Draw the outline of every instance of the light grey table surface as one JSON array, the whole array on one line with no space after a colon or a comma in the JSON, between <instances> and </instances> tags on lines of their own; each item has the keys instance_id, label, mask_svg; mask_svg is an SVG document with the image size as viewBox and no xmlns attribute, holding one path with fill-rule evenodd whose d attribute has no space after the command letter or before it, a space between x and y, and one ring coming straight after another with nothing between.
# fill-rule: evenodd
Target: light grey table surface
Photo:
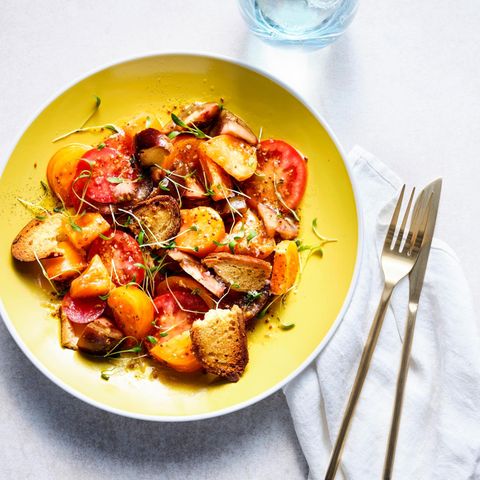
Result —
<instances>
[{"instance_id":1,"label":"light grey table surface","mask_svg":"<svg viewBox=\"0 0 480 480\"><path fill-rule=\"evenodd\" d=\"M347 34L331 47L308 53L273 48L252 37L243 23L234 0L170 0L104 1L84 0L0 0L0 154L3 166L13 143L35 111L61 89L92 70L126 58L147 53L180 50L212 52L234 57L264 68L294 87L324 115L346 150L358 143L377 155L409 183L421 185L440 175L445 181L437 233L457 251L474 292L480 291L480 273L477 249L480 213L480 4L475 0L435 0L392 2L361 0L359 14ZM127 419L100 411L66 394L37 371L18 349L2 322L0 334L0 478L31 479L162 478L169 479L305 479L308 469L297 441L283 395L279 393L247 409L224 417L187 424L158 424Z\"/></svg>"}]
</instances>

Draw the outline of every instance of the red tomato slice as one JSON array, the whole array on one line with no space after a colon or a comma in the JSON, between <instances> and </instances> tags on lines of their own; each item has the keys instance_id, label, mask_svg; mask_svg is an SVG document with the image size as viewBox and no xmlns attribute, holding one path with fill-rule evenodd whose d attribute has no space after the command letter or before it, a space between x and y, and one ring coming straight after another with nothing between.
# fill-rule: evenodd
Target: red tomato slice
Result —
<instances>
[{"instance_id":1,"label":"red tomato slice","mask_svg":"<svg viewBox=\"0 0 480 480\"><path fill-rule=\"evenodd\" d=\"M95 148L85 153L78 163L70 197L74 206L79 207L82 198L88 202L108 204L109 203L118 203L129 199L135 191L136 186L133 182L138 176L138 170L131 165L130 157L125 155L118 150L109 147L105 147L101 149Z\"/></svg>"},{"instance_id":2,"label":"red tomato slice","mask_svg":"<svg viewBox=\"0 0 480 480\"><path fill-rule=\"evenodd\" d=\"M134 139L131 135L114 134L109 137L103 142L105 146L116 150L125 156L129 157L135 153Z\"/></svg>"},{"instance_id":3,"label":"red tomato slice","mask_svg":"<svg viewBox=\"0 0 480 480\"><path fill-rule=\"evenodd\" d=\"M300 153L287 143L281 140L268 139L261 142L258 147L257 153L258 167L255 175L245 182L244 187L245 193L251 197L250 203L255 207L260 203L274 206L278 204L281 211L282 207L277 194L281 196L284 203L291 209L295 209L299 204L304 194L307 180L307 170L305 160Z\"/></svg>"},{"instance_id":4,"label":"red tomato slice","mask_svg":"<svg viewBox=\"0 0 480 480\"><path fill-rule=\"evenodd\" d=\"M196 320L203 317L204 313L210 309L199 295L192 294L189 290L182 288L178 288L167 293L158 296L153 300L158 311L155 316L155 324L158 330L155 336L158 342L165 342L189 329L192 323Z\"/></svg>"},{"instance_id":5,"label":"red tomato slice","mask_svg":"<svg viewBox=\"0 0 480 480\"><path fill-rule=\"evenodd\" d=\"M113 282L119 285L124 285L132 281L141 284L145 275L145 270L136 264L143 264L143 256L139 245L133 237L122 231L117 230L115 233L111 230L103 234L111 240L108 240L98 237L94 240L89 249L88 256L89 261L97 254L98 254L111 276Z\"/></svg>"},{"instance_id":6,"label":"red tomato slice","mask_svg":"<svg viewBox=\"0 0 480 480\"><path fill-rule=\"evenodd\" d=\"M62 310L70 321L75 323L84 324L88 323L100 317L104 312L106 305L106 301L103 301L97 297L89 298L79 298L73 299L68 292L63 299L62 304Z\"/></svg>"}]
</instances>

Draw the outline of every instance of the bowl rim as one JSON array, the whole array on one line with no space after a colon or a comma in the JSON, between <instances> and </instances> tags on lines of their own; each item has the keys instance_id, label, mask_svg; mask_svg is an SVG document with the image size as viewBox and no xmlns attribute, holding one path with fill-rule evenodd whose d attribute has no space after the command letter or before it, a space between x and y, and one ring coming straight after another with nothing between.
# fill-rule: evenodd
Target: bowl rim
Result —
<instances>
[{"instance_id":1,"label":"bowl rim","mask_svg":"<svg viewBox=\"0 0 480 480\"><path fill-rule=\"evenodd\" d=\"M352 188L357 218L357 249L354 270L348 291L338 314L324 338L303 362L291 373L273 386L261 393L249 399L231 406L210 412L191 415L151 415L131 412L110 406L93 399L66 384L47 369L30 351L16 330L0 297L0 314L9 332L26 357L32 362L34 366L56 385L76 398L104 411L122 416L139 420L162 422L185 422L209 419L235 412L255 404L275 393L295 378L309 366L330 341L342 320L351 302L354 291L358 281L364 250L364 220L359 195L358 187L352 173L352 167L346 159L346 155L339 141L328 123L316 109L309 105L309 101L279 78L263 69L241 60L225 55L215 53L196 51L180 50L167 52L157 51L136 55L130 55L124 58L95 68L70 82L64 87L53 93L29 118L1 159L1 176L16 147L24 134L41 113L60 96L82 81L102 71L119 66L126 63L158 57L166 57L179 56L203 58L222 61L251 71L268 79L281 87L296 99L310 112L326 131L339 153L347 172Z\"/></svg>"}]
</instances>

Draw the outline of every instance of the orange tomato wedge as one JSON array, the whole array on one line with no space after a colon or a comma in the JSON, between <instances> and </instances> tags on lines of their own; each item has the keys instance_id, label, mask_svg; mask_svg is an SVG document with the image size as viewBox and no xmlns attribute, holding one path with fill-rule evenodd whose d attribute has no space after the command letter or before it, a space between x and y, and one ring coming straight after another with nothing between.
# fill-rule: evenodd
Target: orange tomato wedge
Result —
<instances>
[{"instance_id":1,"label":"orange tomato wedge","mask_svg":"<svg viewBox=\"0 0 480 480\"><path fill-rule=\"evenodd\" d=\"M88 246L101 234L103 234L110 229L109 223L98 213L86 213L71 220L65 219L63 228L71 243L77 248L84 248Z\"/></svg>"},{"instance_id":2,"label":"orange tomato wedge","mask_svg":"<svg viewBox=\"0 0 480 480\"><path fill-rule=\"evenodd\" d=\"M86 270L83 271L81 275L72 281L70 288L70 294L72 298L84 298L105 295L114 287L108 271L99 256L95 255L90 262Z\"/></svg>"},{"instance_id":3,"label":"orange tomato wedge","mask_svg":"<svg viewBox=\"0 0 480 480\"><path fill-rule=\"evenodd\" d=\"M158 343L149 350L150 355L155 359L165 364L178 372L189 373L195 372L201 370L202 366L194 354L189 330L187 330L182 333L175 336L166 342Z\"/></svg>"},{"instance_id":4,"label":"orange tomato wedge","mask_svg":"<svg viewBox=\"0 0 480 480\"><path fill-rule=\"evenodd\" d=\"M219 243L225 234L225 229L223 221L219 214L213 209L209 207L196 207L194 208L181 210L181 225L179 234L175 241L178 249L202 258L216 249L216 243Z\"/></svg>"},{"instance_id":5,"label":"orange tomato wedge","mask_svg":"<svg viewBox=\"0 0 480 480\"><path fill-rule=\"evenodd\" d=\"M40 260L50 280L63 281L71 279L78 276L87 266L87 264L84 252L75 248L70 242L66 241L62 242L59 242L59 247L62 251L62 256L49 259Z\"/></svg>"},{"instance_id":6,"label":"orange tomato wedge","mask_svg":"<svg viewBox=\"0 0 480 480\"><path fill-rule=\"evenodd\" d=\"M274 250L276 245L273 237L268 235L263 223L251 209L248 209L236 223L229 233L223 238L216 250L218 252L230 252L236 254L253 256L257 258L263 259L269 256Z\"/></svg>"},{"instance_id":7,"label":"orange tomato wedge","mask_svg":"<svg viewBox=\"0 0 480 480\"><path fill-rule=\"evenodd\" d=\"M294 241L284 240L277 244L274 257L273 264L270 289L272 294L279 295L286 293L294 284L299 270L299 258L297 246Z\"/></svg>"},{"instance_id":8,"label":"orange tomato wedge","mask_svg":"<svg viewBox=\"0 0 480 480\"><path fill-rule=\"evenodd\" d=\"M234 196L235 194L232 190L233 184L230 176L219 166L205 155L200 154L199 158L202 169L205 174L211 197L215 201L220 200Z\"/></svg>"}]
</instances>

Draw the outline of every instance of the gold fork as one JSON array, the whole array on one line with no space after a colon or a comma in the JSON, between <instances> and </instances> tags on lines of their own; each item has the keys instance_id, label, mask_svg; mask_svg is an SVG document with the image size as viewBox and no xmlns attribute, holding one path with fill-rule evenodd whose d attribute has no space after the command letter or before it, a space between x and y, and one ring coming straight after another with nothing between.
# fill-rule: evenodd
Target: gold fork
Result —
<instances>
[{"instance_id":1,"label":"gold fork","mask_svg":"<svg viewBox=\"0 0 480 480\"><path fill-rule=\"evenodd\" d=\"M333 480L336 474L352 417L364 383L392 293L394 288L412 269L418 256L422 244L430 201L422 203L418 215L412 218L408 233L405 238L405 231L414 196L415 188L413 188L397 236L395 233L398 227L398 221L405 190L405 184L401 190L387 233L381 257L381 261L384 278L384 286L379 305L375 314L361 358L350 396L348 401L326 474L325 480Z\"/></svg>"}]
</instances>

